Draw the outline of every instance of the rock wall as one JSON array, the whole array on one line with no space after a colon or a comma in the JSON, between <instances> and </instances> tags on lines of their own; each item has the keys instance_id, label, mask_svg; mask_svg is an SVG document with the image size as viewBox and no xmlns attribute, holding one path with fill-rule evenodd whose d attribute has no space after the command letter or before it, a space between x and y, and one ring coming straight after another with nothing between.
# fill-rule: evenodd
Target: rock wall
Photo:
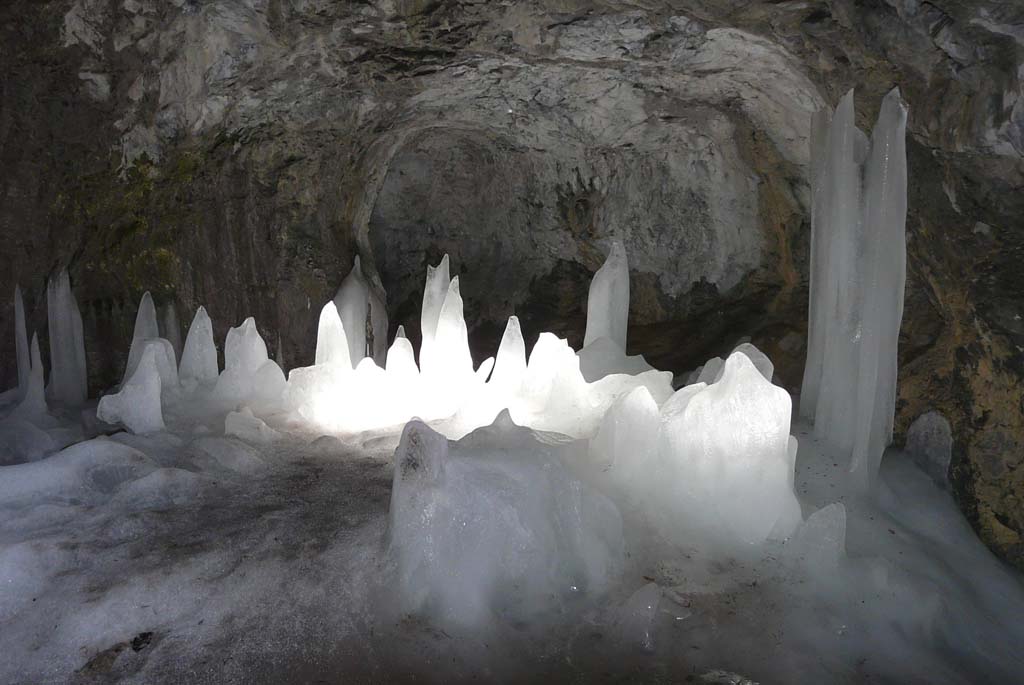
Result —
<instances>
[{"instance_id":1,"label":"rock wall","mask_svg":"<svg viewBox=\"0 0 1024 685\"><path fill-rule=\"evenodd\" d=\"M0 235L0 293L25 290L30 327L45 328L44 279L57 268L68 265L85 315L92 390L96 394L120 378L138 297L149 288L160 306L174 303L185 326L199 303L208 306L218 338L250 313L287 366L311 363L317 313L358 255L387 298L392 323L418 335L418 300L425 266L447 251L462 278L475 354L492 354L508 314L518 313L529 335L547 329L582 342L587 285L613 236L625 240L632 268L631 348L665 368L686 371L746 335L772 356L783 384L798 388L804 353L808 229L807 140L810 113L856 86L859 124L869 128L883 93L898 84L910 106L909 284L902 340L898 433L925 410L939 410L950 420L955 440L951 479L959 501L984 539L1006 558L1024 566L1024 405L1024 283L1018 267L1024 242L1024 8L996 0L844 0L797 2L560 0L556 2L252 0L45 0L8 2L0 11ZM0 308L0 381L13 383L13 308L5 297Z\"/></svg>"}]
</instances>

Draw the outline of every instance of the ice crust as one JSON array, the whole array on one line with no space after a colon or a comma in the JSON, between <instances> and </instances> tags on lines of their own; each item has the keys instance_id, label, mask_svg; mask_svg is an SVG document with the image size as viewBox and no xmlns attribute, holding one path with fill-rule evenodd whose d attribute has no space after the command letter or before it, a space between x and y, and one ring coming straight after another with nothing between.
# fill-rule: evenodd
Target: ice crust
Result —
<instances>
[{"instance_id":1,"label":"ice crust","mask_svg":"<svg viewBox=\"0 0 1024 685\"><path fill-rule=\"evenodd\" d=\"M884 448L891 442L895 407L897 340L902 317L906 264L906 240L905 233L907 180L905 134L907 110L895 88L883 100L870 141L854 124L853 90L845 94L831 117L827 109L817 113L812 120L811 151L812 229L808 351L800 402L800 415L814 422L816 434L848 456L851 482L867 491L878 470Z\"/></svg>"}]
</instances>

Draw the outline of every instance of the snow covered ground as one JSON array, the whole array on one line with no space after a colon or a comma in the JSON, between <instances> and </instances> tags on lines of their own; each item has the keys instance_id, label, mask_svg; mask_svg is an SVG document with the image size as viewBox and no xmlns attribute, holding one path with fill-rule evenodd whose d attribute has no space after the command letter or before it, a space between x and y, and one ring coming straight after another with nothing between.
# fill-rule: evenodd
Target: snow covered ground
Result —
<instances>
[{"instance_id":1,"label":"snow covered ground","mask_svg":"<svg viewBox=\"0 0 1024 685\"><path fill-rule=\"evenodd\" d=\"M714 682L718 670L765 682L1017 683L1023 674L1021 614L1024 596L1020 578L994 559L975 537L949 497L899 451L887 453L876 493L866 498L843 492L843 469L799 423L794 432L800 442L794 483L805 517L837 501L846 505L845 550L829 509L808 521L839 535L802 535L726 553L701 545L667 544L636 514L623 507L624 567L608 589L567 600L552 598L551 611L461 628L404 610L387 533L397 429L334 438L267 421L283 435L272 443L196 431L194 421L169 415L167 431L143 437L122 433L80 442L42 460L0 469L0 683L127 682L329 682L569 679L582 682L696 678ZM518 435L504 442L512 452L532 443Z\"/></svg>"}]
</instances>

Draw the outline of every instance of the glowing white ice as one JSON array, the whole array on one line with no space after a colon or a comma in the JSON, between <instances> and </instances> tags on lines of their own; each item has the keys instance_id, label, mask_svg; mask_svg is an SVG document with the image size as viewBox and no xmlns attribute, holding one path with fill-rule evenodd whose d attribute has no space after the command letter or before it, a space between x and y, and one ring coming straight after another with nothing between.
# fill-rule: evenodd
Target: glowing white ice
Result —
<instances>
[{"instance_id":1,"label":"glowing white ice","mask_svg":"<svg viewBox=\"0 0 1024 685\"><path fill-rule=\"evenodd\" d=\"M382 362L386 346L387 328L388 324L386 311L383 301L377 296L363 272L360 257L356 255L352 269L343 281L334 299L334 303L347 337L350 359L354 365L367 356L374 358L378 363Z\"/></svg>"}]
</instances>

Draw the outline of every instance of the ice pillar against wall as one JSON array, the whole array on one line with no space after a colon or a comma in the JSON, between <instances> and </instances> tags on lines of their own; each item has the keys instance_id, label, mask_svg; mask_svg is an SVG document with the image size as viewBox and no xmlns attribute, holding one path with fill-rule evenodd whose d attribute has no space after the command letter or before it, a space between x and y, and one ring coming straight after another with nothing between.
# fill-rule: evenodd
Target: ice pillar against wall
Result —
<instances>
[{"instance_id":1,"label":"ice pillar against wall","mask_svg":"<svg viewBox=\"0 0 1024 685\"><path fill-rule=\"evenodd\" d=\"M902 316L906 263L905 217L907 192L905 139L906 109L896 88L885 97L870 142L854 124L853 91L846 94L831 117L823 110L812 119L811 152L812 223L808 349L800 403L801 416L813 420L816 434L850 457L851 478L858 487L866 489L876 475L884 448L891 442L896 390L898 333Z\"/></svg>"},{"instance_id":2,"label":"ice pillar against wall","mask_svg":"<svg viewBox=\"0 0 1024 685\"><path fill-rule=\"evenodd\" d=\"M48 391L53 398L68 405L80 405L85 401L87 394L87 376L82 319L77 303L72 293L68 273L64 269L58 276L49 281L47 291L48 325L51 367L50 384Z\"/></svg>"},{"instance_id":3,"label":"ice pillar against wall","mask_svg":"<svg viewBox=\"0 0 1024 685\"><path fill-rule=\"evenodd\" d=\"M588 345L599 338L608 337L625 352L630 290L628 262L623 244L617 240L612 243L611 250L605 262L593 277L589 291L585 337L584 344Z\"/></svg>"}]
</instances>

